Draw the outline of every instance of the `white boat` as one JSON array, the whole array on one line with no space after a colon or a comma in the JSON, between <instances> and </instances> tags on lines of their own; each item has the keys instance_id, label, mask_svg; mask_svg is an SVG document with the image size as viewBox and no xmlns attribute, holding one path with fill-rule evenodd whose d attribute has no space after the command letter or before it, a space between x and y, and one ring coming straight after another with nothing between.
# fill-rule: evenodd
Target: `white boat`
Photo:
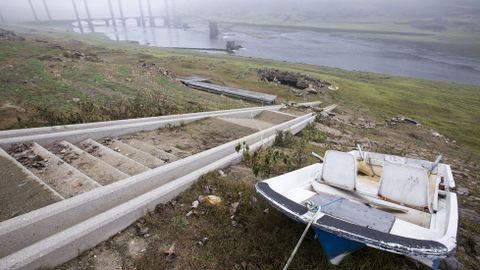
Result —
<instances>
[{"instance_id":1,"label":"white boat","mask_svg":"<svg viewBox=\"0 0 480 270\"><path fill-rule=\"evenodd\" d=\"M438 268L440 260L450 255L455 251L458 220L457 197L454 191L455 185L450 166L439 162L440 158L433 162L377 153L365 152L360 150L350 152L326 151L323 163L314 164L292 172L256 183L256 192L275 208L296 221L307 223L313 219L312 227L324 251L324 255L334 264L338 264L348 254L360 248L367 246L407 256L423 263L434 269Z\"/></svg>"}]
</instances>

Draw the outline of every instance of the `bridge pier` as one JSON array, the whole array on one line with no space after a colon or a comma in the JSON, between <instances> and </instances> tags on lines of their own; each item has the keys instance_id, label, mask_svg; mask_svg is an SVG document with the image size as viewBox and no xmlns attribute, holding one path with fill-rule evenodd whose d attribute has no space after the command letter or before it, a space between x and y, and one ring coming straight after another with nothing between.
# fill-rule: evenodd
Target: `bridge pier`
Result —
<instances>
[{"instance_id":1,"label":"bridge pier","mask_svg":"<svg viewBox=\"0 0 480 270\"><path fill-rule=\"evenodd\" d=\"M124 16L122 2L121 0L118 0L118 4L120 12L121 21L123 26L125 27L126 25L126 20Z\"/></svg>"},{"instance_id":2,"label":"bridge pier","mask_svg":"<svg viewBox=\"0 0 480 270\"><path fill-rule=\"evenodd\" d=\"M75 0L72 0L72 4L74 9L75 14L79 27L81 33L83 34L84 32L83 26L79 15L77 6L76 5Z\"/></svg>"},{"instance_id":3,"label":"bridge pier","mask_svg":"<svg viewBox=\"0 0 480 270\"><path fill-rule=\"evenodd\" d=\"M48 7L46 0L43 0L44 9L45 9L47 16L50 22L51 20L52 22L52 19L49 8Z\"/></svg>"},{"instance_id":4,"label":"bridge pier","mask_svg":"<svg viewBox=\"0 0 480 270\"><path fill-rule=\"evenodd\" d=\"M145 20L143 8L142 0L138 0L140 13L141 17L141 24L142 24L141 26L145 27Z\"/></svg>"},{"instance_id":5,"label":"bridge pier","mask_svg":"<svg viewBox=\"0 0 480 270\"><path fill-rule=\"evenodd\" d=\"M88 0L83 0L84 6L87 14L88 24L89 27L92 32L94 31L94 28L91 16L89 7L87 1Z\"/></svg>"},{"instance_id":6,"label":"bridge pier","mask_svg":"<svg viewBox=\"0 0 480 270\"><path fill-rule=\"evenodd\" d=\"M153 27L155 27L155 19L152 14L151 3L151 1L149 0L147 0L148 11L149 15L150 26Z\"/></svg>"},{"instance_id":7,"label":"bridge pier","mask_svg":"<svg viewBox=\"0 0 480 270\"><path fill-rule=\"evenodd\" d=\"M31 0L28 0L29 4L33 14L35 21L38 21L38 17L33 4Z\"/></svg>"},{"instance_id":8,"label":"bridge pier","mask_svg":"<svg viewBox=\"0 0 480 270\"><path fill-rule=\"evenodd\" d=\"M169 8L168 0L164 0L165 6L165 13L164 26L166 26L170 27L171 25L170 13Z\"/></svg>"},{"instance_id":9,"label":"bridge pier","mask_svg":"<svg viewBox=\"0 0 480 270\"><path fill-rule=\"evenodd\" d=\"M113 26L116 28L116 19L114 13L112 4L111 0L108 0L110 14L111 16Z\"/></svg>"}]
</instances>

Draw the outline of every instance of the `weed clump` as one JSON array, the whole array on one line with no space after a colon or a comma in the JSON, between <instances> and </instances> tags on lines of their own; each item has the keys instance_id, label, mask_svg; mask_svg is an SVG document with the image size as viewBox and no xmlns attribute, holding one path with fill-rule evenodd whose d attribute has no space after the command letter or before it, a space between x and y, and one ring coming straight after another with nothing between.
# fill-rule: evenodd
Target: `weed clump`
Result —
<instances>
[{"instance_id":1,"label":"weed clump","mask_svg":"<svg viewBox=\"0 0 480 270\"><path fill-rule=\"evenodd\" d=\"M251 168L255 176L259 176L268 177L279 167L278 163L282 163L281 165L287 166L289 171L292 165L290 156L287 154L271 147L265 148L262 147L252 153L250 151L249 145L244 142L240 144L235 148L237 152L242 151L243 163L247 166Z\"/></svg>"},{"instance_id":2,"label":"weed clump","mask_svg":"<svg viewBox=\"0 0 480 270\"><path fill-rule=\"evenodd\" d=\"M289 131L287 131L277 130L275 139L274 144L274 146L282 147L286 147L290 146L295 142L293 134Z\"/></svg>"},{"instance_id":3,"label":"weed clump","mask_svg":"<svg viewBox=\"0 0 480 270\"><path fill-rule=\"evenodd\" d=\"M326 141L326 135L323 133L318 129L317 129L313 123L309 123L300 133L299 136L307 141L312 141L318 143L322 143Z\"/></svg>"}]
</instances>

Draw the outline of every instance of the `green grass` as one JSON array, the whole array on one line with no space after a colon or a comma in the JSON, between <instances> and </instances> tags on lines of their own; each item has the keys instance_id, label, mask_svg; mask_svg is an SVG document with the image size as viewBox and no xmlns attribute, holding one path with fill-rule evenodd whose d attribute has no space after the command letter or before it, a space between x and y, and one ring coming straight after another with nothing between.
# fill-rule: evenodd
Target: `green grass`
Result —
<instances>
[{"instance_id":1,"label":"green grass","mask_svg":"<svg viewBox=\"0 0 480 270\"><path fill-rule=\"evenodd\" d=\"M43 34L61 41L73 37L84 41L86 49L90 45L100 48L109 46L113 51L125 51L124 55L117 58L138 59L131 56L137 54L148 55L158 64L168 67L178 75L189 75L193 74L207 77L215 82L278 95L280 101L293 100L304 101L320 99L329 102L335 102L346 108L357 108L381 121L386 118L401 114L421 121L423 125L436 130L475 152L480 154L480 86L472 86L361 72L348 72L340 69L244 58L232 56L217 56L136 46L129 44L112 42L98 34L81 36L56 32ZM149 76L139 70L134 59L128 63L113 60L108 63L88 63L77 68L67 68L64 74L68 80L65 85L55 85L52 95L59 96L59 91L66 96L72 93L78 94L79 86L95 86L100 90L117 92L128 95L134 94L137 89L157 89L183 110L207 110L251 105L240 101L216 96L198 91L193 91L162 76ZM287 87L274 85L257 80L256 70L264 67L281 69L308 74L332 82L341 89L327 96L311 96L306 99L297 98ZM2 42L1 46L4 57L32 56L33 51L52 53L52 49L41 44L17 43L13 46ZM51 77L45 74L45 84L53 84ZM11 93L13 89L2 86L2 90ZM17 84L16 94L21 93L23 89ZM39 63L32 65L41 74ZM132 77L132 82L125 82L125 76ZM61 87L74 89L60 91Z\"/></svg>"},{"instance_id":2,"label":"green grass","mask_svg":"<svg viewBox=\"0 0 480 270\"><path fill-rule=\"evenodd\" d=\"M48 108L47 115L67 115L73 111L84 115L63 119L52 119L52 121L95 121L117 109L119 103L136 117L162 112L162 106L149 97L165 98L171 112L190 112L202 110L228 109L256 105L245 102L190 89L150 70L143 69L138 62L139 57L148 56L150 61L170 69L178 75L196 75L208 77L214 82L277 95L280 102L323 100L325 104L338 103L340 108L359 117L366 116L380 121L401 114L421 121L423 125L458 141L461 146L458 155L480 154L480 87L399 77L361 72L351 72L333 68L243 58L232 56L217 56L136 46L129 44L112 42L98 35L79 36L66 33L45 33L46 37L61 43L73 38L84 42L79 49L96 52L109 60L105 62L69 62L55 69L62 75L60 80L47 71L50 64L36 59L43 54L57 55L61 53L41 43L27 42L0 42L0 99L22 106L27 105ZM245 261L250 269L278 269L283 265L304 227L271 209L268 215L263 213L268 206L264 202L251 203L251 197L255 195L252 187L233 178L221 178L214 174L209 174L179 197L176 206L167 205L147 217L147 224L161 239L150 246L146 255L136 262L137 269L180 268L231 269L240 268ZM275 85L258 80L256 71L260 68L275 68L307 74L328 81L340 87L339 91L300 98L294 95L288 87ZM371 249L365 249L348 257L337 269L411 269L417 267L403 257ZM315 161L308 153L315 150L321 154L325 150L303 140L324 142L325 136L310 127L300 134L293 147L276 146L274 150L283 151L292 159L291 168L303 166ZM294 260L292 269L333 269L326 261L316 240L309 236ZM191 218L184 217L191 202L204 192L204 185L211 185L225 202L220 208L199 207L206 214ZM167 262L158 251L180 239L183 243L178 248L177 266ZM235 220L240 226L233 226L228 212L230 203L240 201L240 208ZM278 159L277 168L263 172L267 174L285 173L289 166ZM202 249L195 243L206 235L211 241ZM47 124L38 120L38 115L31 114L32 122L24 126ZM260 158L258 166L270 166L269 158ZM119 117L132 117L131 113L119 111ZM96 48L105 48L114 53L99 53ZM82 97L80 104L70 102L73 97ZM149 110L141 109L142 104L152 104ZM30 82L34 75L38 77L34 85Z\"/></svg>"}]
</instances>

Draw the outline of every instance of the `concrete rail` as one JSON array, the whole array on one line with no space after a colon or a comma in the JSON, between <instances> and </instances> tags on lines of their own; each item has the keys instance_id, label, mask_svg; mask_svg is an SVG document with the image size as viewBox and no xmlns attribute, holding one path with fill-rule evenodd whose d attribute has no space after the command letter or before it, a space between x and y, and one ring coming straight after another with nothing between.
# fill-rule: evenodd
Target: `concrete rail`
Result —
<instances>
[{"instance_id":1,"label":"concrete rail","mask_svg":"<svg viewBox=\"0 0 480 270\"><path fill-rule=\"evenodd\" d=\"M234 152L188 174L133 199L108 210L34 244L23 249L0 260L0 268L11 269L35 269L40 267L55 266L75 257L81 252L91 248L132 224L133 222L150 211L154 210L156 205L169 201L192 184L196 180L204 174L240 161L242 157L241 153ZM315 119L311 116L285 128L289 130L293 133L296 133ZM255 142L250 146L252 150L258 149L259 147L272 144L275 138L275 133L259 141Z\"/></svg>"},{"instance_id":2,"label":"concrete rail","mask_svg":"<svg viewBox=\"0 0 480 270\"><path fill-rule=\"evenodd\" d=\"M225 144L206 151L143 173L106 186L100 187L72 198L6 221L0 224L0 258L17 252L41 240L51 236L79 223L159 187L169 182L184 176L188 173L213 164L219 160L234 153L234 149L237 144L244 141L252 145L275 135L276 130L283 130L313 121L313 116L309 114L289 121L245 137ZM8 263L9 259L6 257L0 260L0 265ZM40 137L50 134L36 135ZM246 112L235 112L241 114ZM190 168L186 172L185 168Z\"/></svg>"},{"instance_id":3,"label":"concrete rail","mask_svg":"<svg viewBox=\"0 0 480 270\"><path fill-rule=\"evenodd\" d=\"M247 112L245 111L259 112L265 110L269 110L276 111L282 108L281 104L273 106L256 107L235 109L230 110L214 111L185 114L169 115L165 116L142 118L129 119L113 121L108 121L70 125L61 125L57 126L22 129L0 131L0 139L6 138L17 137L30 136L34 135L58 132L71 131L85 129L105 127L115 126L119 125L120 126L128 124L152 122L185 118L185 116L198 117L211 117L219 115L223 115L225 116L231 114L235 115L236 112Z\"/></svg>"},{"instance_id":4,"label":"concrete rail","mask_svg":"<svg viewBox=\"0 0 480 270\"><path fill-rule=\"evenodd\" d=\"M13 135L10 137L0 139L0 147L6 149L17 143L35 142L41 145L48 145L60 140L65 140L75 144L90 138L94 140L106 137L115 137L134 132L155 130L167 126L167 125L176 126L211 117L228 116L243 117L248 118L260 113L266 108L270 109L270 107L257 107L253 109L246 109L230 111L222 111L198 114L187 114L182 117L178 117L151 121L135 121L131 123L113 123L110 125L102 125L98 127L71 130L58 132L54 131L47 133L19 136ZM280 105L274 109L281 109Z\"/></svg>"}]
</instances>

